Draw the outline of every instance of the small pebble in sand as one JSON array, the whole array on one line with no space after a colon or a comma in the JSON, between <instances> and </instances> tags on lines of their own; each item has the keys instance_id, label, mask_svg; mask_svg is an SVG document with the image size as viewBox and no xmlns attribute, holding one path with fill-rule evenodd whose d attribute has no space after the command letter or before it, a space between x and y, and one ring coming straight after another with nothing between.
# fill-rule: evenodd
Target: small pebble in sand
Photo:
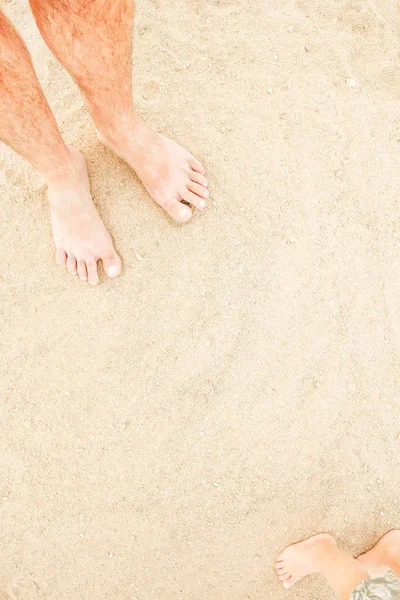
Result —
<instances>
[{"instance_id":1,"label":"small pebble in sand","mask_svg":"<svg viewBox=\"0 0 400 600\"><path fill-rule=\"evenodd\" d=\"M310 52L310 48L306 43L305 47L305 51L307 52Z\"/></svg>"},{"instance_id":2,"label":"small pebble in sand","mask_svg":"<svg viewBox=\"0 0 400 600\"><path fill-rule=\"evenodd\" d=\"M347 78L346 82L348 87L355 87L357 85L355 80L352 78Z\"/></svg>"},{"instance_id":3,"label":"small pebble in sand","mask_svg":"<svg viewBox=\"0 0 400 600\"><path fill-rule=\"evenodd\" d=\"M272 94L273 92L273 91L272 87L269 87L267 91L268 91L269 94Z\"/></svg>"},{"instance_id":4,"label":"small pebble in sand","mask_svg":"<svg viewBox=\"0 0 400 600\"><path fill-rule=\"evenodd\" d=\"M143 261L146 259L139 254L137 254L135 255L137 260L139 261Z\"/></svg>"},{"instance_id":5,"label":"small pebble in sand","mask_svg":"<svg viewBox=\"0 0 400 600\"><path fill-rule=\"evenodd\" d=\"M291 25L287 27L287 31L290 33L292 33L294 30L294 26Z\"/></svg>"},{"instance_id":6,"label":"small pebble in sand","mask_svg":"<svg viewBox=\"0 0 400 600\"><path fill-rule=\"evenodd\" d=\"M293 236L290 236L287 241L291 244L296 242L297 240L297 238Z\"/></svg>"}]
</instances>

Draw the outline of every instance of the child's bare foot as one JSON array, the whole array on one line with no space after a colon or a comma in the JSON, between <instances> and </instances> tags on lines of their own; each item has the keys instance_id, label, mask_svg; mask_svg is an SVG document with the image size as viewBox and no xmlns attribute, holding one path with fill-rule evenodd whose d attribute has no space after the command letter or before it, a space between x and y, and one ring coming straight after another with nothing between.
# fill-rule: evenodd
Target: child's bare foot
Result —
<instances>
[{"instance_id":1,"label":"child's bare foot","mask_svg":"<svg viewBox=\"0 0 400 600\"><path fill-rule=\"evenodd\" d=\"M382 537L373 548L360 556L356 559L361 563L372 579L382 577L384 577L390 569L392 569L395 564L399 564L400 558L400 530L391 530Z\"/></svg>"},{"instance_id":2,"label":"child's bare foot","mask_svg":"<svg viewBox=\"0 0 400 600\"><path fill-rule=\"evenodd\" d=\"M54 239L56 247L56 257L59 264L66 266L72 275L79 275L80 279L94 285L98 283L97 261L101 259L105 271L110 278L118 277L121 269L121 262L114 248L111 238L104 225L92 200L91 196L85 158L75 149L70 147L71 157L71 162L66 174L53 180L48 180L48 196L51 208L51 219Z\"/></svg>"},{"instance_id":3,"label":"child's bare foot","mask_svg":"<svg viewBox=\"0 0 400 600\"><path fill-rule=\"evenodd\" d=\"M186 222L192 217L192 211L188 204L200 209L204 208L209 194L202 164L187 151L173 141L157 133L138 119L134 124L127 128L115 132L106 136L98 132L99 140L106 146L127 162L135 171L152 198L174 219L179 222Z\"/></svg>"},{"instance_id":4,"label":"child's bare foot","mask_svg":"<svg viewBox=\"0 0 400 600\"><path fill-rule=\"evenodd\" d=\"M336 545L334 538L327 534L318 534L304 541L286 547L277 558L276 568L278 573L279 579L282 581L285 588L290 588L298 581L305 576L319 571L319 559L321 555L326 549Z\"/></svg>"}]
</instances>

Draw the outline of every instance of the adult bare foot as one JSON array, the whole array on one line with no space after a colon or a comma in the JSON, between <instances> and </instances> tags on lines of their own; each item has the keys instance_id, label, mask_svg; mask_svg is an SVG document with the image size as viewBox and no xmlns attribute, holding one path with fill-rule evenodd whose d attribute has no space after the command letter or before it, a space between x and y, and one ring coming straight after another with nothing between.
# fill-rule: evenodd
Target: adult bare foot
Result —
<instances>
[{"instance_id":1,"label":"adult bare foot","mask_svg":"<svg viewBox=\"0 0 400 600\"><path fill-rule=\"evenodd\" d=\"M393 568L393 559L397 559L397 565L400 558L400 530L391 530L382 537L372 549L361 555L356 559L361 563L372 579L377 578L384 577L391 568Z\"/></svg>"},{"instance_id":2,"label":"adult bare foot","mask_svg":"<svg viewBox=\"0 0 400 600\"><path fill-rule=\"evenodd\" d=\"M105 227L91 198L89 181L85 159L76 149L70 148L72 157L71 166L64 175L48 182L48 196L51 208L51 218L53 234L56 247L56 257L59 264L66 266L72 275L78 274L82 281L87 281L92 285L96 285L99 280L97 269L97 261L101 259L105 271L110 278L118 277L121 270L121 261L115 250L110 236Z\"/></svg>"},{"instance_id":3,"label":"adult bare foot","mask_svg":"<svg viewBox=\"0 0 400 600\"><path fill-rule=\"evenodd\" d=\"M322 553L329 547L337 545L333 537L327 534L318 534L304 541L286 547L277 558L276 568L278 573L279 579L282 581L285 588L289 588L302 578L308 575L319 571L319 559Z\"/></svg>"},{"instance_id":4,"label":"adult bare foot","mask_svg":"<svg viewBox=\"0 0 400 600\"><path fill-rule=\"evenodd\" d=\"M186 203L200 209L204 208L209 194L202 164L187 151L173 141L162 135L157 133L138 119L131 127L125 129L106 136L98 131L98 136L101 142L129 164L135 171L152 198L174 219L179 222L186 222L192 217L192 210Z\"/></svg>"}]
</instances>

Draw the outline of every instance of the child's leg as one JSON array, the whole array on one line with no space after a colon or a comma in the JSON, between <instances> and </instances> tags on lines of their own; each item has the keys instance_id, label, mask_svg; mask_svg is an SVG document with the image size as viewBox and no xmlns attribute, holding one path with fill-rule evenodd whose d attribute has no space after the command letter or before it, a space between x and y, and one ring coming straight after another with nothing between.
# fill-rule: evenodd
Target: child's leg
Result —
<instances>
[{"instance_id":1,"label":"child's leg","mask_svg":"<svg viewBox=\"0 0 400 600\"><path fill-rule=\"evenodd\" d=\"M284 587L289 588L301 578L312 573L321 572L340 600L349 600L353 591L361 581L369 579L369 574L361 563L337 548L335 540L330 535L320 534L302 542L289 546L278 556L276 567L280 578L283 582Z\"/></svg>"},{"instance_id":2,"label":"child's leg","mask_svg":"<svg viewBox=\"0 0 400 600\"><path fill-rule=\"evenodd\" d=\"M371 550L362 555L357 559L368 572L371 578L384 577L391 568L400 578L400 530L392 530L384 535Z\"/></svg>"}]
</instances>

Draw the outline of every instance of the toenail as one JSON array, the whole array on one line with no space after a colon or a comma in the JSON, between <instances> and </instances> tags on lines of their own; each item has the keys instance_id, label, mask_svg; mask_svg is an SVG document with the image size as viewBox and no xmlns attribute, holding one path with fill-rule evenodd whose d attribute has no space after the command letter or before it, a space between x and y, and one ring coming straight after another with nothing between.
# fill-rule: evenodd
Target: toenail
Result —
<instances>
[{"instance_id":1,"label":"toenail","mask_svg":"<svg viewBox=\"0 0 400 600\"><path fill-rule=\"evenodd\" d=\"M77 272L73 271L74 272L70 272L71 275L77 275Z\"/></svg>"},{"instance_id":2,"label":"toenail","mask_svg":"<svg viewBox=\"0 0 400 600\"><path fill-rule=\"evenodd\" d=\"M107 272L109 277L116 277L118 274L118 267L115 265L113 265L109 267Z\"/></svg>"},{"instance_id":3,"label":"toenail","mask_svg":"<svg viewBox=\"0 0 400 600\"><path fill-rule=\"evenodd\" d=\"M199 204L200 208L204 208L206 205L206 203L203 199Z\"/></svg>"},{"instance_id":4,"label":"toenail","mask_svg":"<svg viewBox=\"0 0 400 600\"><path fill-rule=\"evenodd\" d=\"M187 217L189 214L189 209L187 208L182 208L181 210L180 208L179 215L182 217Z\"/></svg>"}]
</instances>

